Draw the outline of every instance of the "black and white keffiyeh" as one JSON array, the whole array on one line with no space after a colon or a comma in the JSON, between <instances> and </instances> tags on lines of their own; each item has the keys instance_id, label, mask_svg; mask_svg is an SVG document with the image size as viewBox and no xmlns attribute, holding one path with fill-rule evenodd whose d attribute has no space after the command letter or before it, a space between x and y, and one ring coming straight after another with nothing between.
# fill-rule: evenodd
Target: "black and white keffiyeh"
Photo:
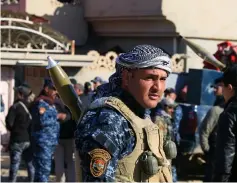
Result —
<instances>
[{"instance_id":1,"label":"black and white keffiyeh","mask_svg":"<svg viewBox=\"0 0 237 183\"><path fill-rule=\"evenodd\" d=\"M134 69L155 68L159 68L165 70L168 74L171 73L171 60L168 54L164 52L161 48L157 48L153 46L149 45L139 45L135 47L130 51L129 52L120 54L116 60L116 72L112 75L111 75L109 79L109 83L105 84L102 85L98 87L97 92L94 99L111 96L114 92L118 92L120 90L115 90L120 88L121 86L121 74L123 69Z\"/></svg>"},{"instance_id":2,"label":"black and white keffiyeh","mask_svg":"<svg viewBox=\"0 0 237 183\"><path fill-rule=\"evenodd\" d=\"M137 46L127 53L124 53L120 54L116 60L116 63L126 68L133 69L138 68L146 68L151 67L163 69L169 73L171 72L171 63L169 55L162 50L161 48L157 48L153 46L149 45L139 45Z\"/></svg>"}]
</instances>

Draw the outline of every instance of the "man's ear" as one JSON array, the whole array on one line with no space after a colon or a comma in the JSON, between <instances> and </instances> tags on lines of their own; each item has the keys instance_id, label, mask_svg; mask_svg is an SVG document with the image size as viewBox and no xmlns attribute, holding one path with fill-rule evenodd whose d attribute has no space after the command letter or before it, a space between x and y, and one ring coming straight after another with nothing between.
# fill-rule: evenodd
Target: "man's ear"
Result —
<instances>
[{"instance_id":1,"label":"man's ear","mask_svg":"<svg viewBox=\"0 0 237 183\"><path fill-rule=\"evenodd\" d=\"M232 85L230 84L228 84L227 88L231 91L235 90L234 89Z\"/></svg>"},{"instance_id":2,"label":"man's ear","mask_svg":"<svg viewBox=\"0 0 237 183\"><path fill-rule=\"evenodd\" d=\"M123 70L122 73L122 86L123 88L127 88L129 83L129 74L128 70Z\"/></svg>"}]
</instances>

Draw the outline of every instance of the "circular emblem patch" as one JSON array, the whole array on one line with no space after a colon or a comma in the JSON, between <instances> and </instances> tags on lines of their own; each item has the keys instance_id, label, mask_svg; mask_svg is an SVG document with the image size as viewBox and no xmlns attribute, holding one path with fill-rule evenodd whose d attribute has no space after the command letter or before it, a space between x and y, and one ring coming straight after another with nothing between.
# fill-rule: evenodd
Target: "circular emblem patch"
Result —
<instances>
[{"instance_id":1,"label":"circular emblem patch","mask_svg":"<svg viewBox=\"0 0 237 183\"><path fill-rule=\"evenodd\" d=\"M99 177L105 172L108 162L111 158L110 154L106 151L103 149L95 149L90 152L89 153L90 157L91 156L90 168L91 174L95 177Z\"/></svg>"}]
</instances>

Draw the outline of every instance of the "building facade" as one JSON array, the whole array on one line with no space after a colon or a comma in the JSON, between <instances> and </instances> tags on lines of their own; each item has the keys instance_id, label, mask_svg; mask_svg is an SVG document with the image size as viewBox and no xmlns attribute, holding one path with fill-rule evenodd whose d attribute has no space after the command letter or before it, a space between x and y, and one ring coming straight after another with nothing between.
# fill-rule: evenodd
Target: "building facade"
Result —
<instances>
[{"instance_id":1,"label":"building facade","mask_svg":"<svg viewBox=\"0 0 237 183\"><path fill-rule=\"evenodd\" d=\"M237 44L237 17L235 14L236 0L230 0L226 1L220 0L211 0L207 1L203 0L181 0L177 1L169 0L122 0L118 1L104 0L22 0L6 0L2 2L2 10L9 10L15 12L27 13L35 16L35 21L41 22L48 21L50 27L68 38L69 42L74 39L75 50L68 50L64 53L52 52L50 53L46 51L38 53L31 51L16 52L7 50L1 54L2 65L8 69L1 73L12 73L16 71L16 64L20 75L15 74L15 78L9 78L8 83L18 83L24 79L31 84L36 93L40 90L39 86L47 75L44 68L47 63L45 62L48 54L54 54L54 58L60 62L70 77L74 78L81 83L91 80L94 76L101 75L106 81L111 73L114 72L114 60L117 54L121 52L126 51L138 44L150 44L163 47L169 53L173 56L173 69L178 72L186 71L190 68L202 68L202 60L191 50L183 43L179 36L183 36L201 45L213 53L217 50L217 43L228 40Z\"/></svg>"},{"instance_id":2,"label":"building facade","mask_svg":"<svg viewBox=\"0 0 237 183\"><path fill-rule=\"evenodd\" d=\"M180 40L178 36L181 35L201 45L213 53L217 50L217 43L228 40L237 44L237 38L236 34L237 28L237 17L235 14L235 8L237 4L236 0L230 0L226 1L220 0L195 0L191 1L187 0L181 0L177 1L169 0L149 0L145 1L141 0L123 0L114 2L110 0L95 0L71 0L70 3L62 3L56 0L26 0L26 12L35 14L41 16L46 16L50 19L52 26L66 35L71 39L76 41L76 45L84 46L88 50L97 50L103 53L117 46L126 51L136 44L151 44L163 47L171 54L180 53L186 53L189 57L185 69L187 72L189 68L202 68L202 60ZM44 4L44 8L38 8L40 4Z\"/></svg>"}]
</instances>

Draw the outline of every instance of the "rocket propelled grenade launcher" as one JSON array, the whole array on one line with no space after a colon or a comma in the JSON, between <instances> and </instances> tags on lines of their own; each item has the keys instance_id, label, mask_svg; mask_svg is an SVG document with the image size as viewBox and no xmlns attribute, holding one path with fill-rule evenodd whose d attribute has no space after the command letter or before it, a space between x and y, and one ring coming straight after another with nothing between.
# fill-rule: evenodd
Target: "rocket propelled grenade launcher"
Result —
<instances>
[{"instance_id":1,"label":"rocket propelled grenade launcher","mask_svg":"<svg viewBox=\"0 0 237 183\"><path fill-rule=\"evenodd\" d=\"M49 70L49 72L50 76L55 86L55 87L63 102L70 110L74 119L74 120L78 120L80 117L82 109L82 104L73 87L70 80L69 80L68 76L64 71L58 64L58 63L49 56L47 57L48 61L48 66L45 68Z\"/></svg>"},{"instance_id":2,"label":"rocket propelled grenade launcher","mask_svg":"<svg viewBox=\"0 0 237 183\"><path fill-rule=\"evenodd\" d=\"M224 69L226 67L225 64L224 64L218 60L212 55L214 54L209 53L206 49L195 43L183 37L181 37L184 41L197 55L205 60L211 64L221 69Z\"/></svg>"}]
</instances>

